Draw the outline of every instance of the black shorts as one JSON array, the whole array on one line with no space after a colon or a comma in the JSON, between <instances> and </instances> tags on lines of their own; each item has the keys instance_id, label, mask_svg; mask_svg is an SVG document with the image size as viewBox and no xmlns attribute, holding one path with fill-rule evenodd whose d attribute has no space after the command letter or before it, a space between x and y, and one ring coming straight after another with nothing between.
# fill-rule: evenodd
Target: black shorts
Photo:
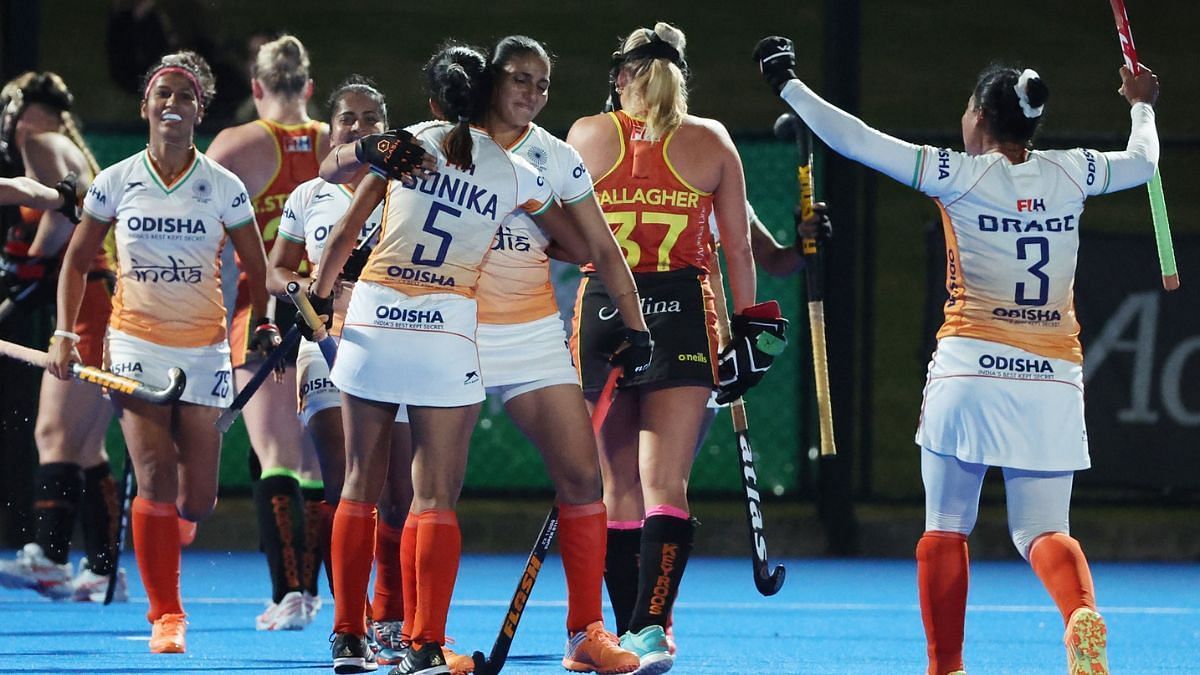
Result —
<instances>
[{"instance_id":1,"label":"black shorts","mask_svg":"<svg viewBox=\"0 0 1200 675\"><path fill-rule=\"evenodd\" d=\"M671 271L634 274L646 322L655 343L649 370L625 380L625 386L696 386L713 387L715 382L717 346L715 300L706 274L695 267ZM571 347L585 393L596 393L602 389L610 369L608 362L609 355L619 345L625 327L600 278L593 273L585 276L577 296Z\"/></svg>"}]
</instances>

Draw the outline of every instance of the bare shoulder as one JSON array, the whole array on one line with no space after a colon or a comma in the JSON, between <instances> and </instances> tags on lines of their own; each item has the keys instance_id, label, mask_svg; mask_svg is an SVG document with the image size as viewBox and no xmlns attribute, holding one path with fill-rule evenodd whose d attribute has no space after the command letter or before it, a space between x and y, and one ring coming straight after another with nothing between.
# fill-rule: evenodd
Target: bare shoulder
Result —
<instances>
[{"instance_id":1,"label":"bare shoulder","mask_svg":"<svg viewBox=\"0 0 1200 675\"><path fill-rule=\"evenodd\" d=\"M66 136L57 132L46 132L28 137L23 148L23 156L27 169L34 178L44 183L51 183L61 179L66 172L71 171L81 174L89 173L86 160L79 148Z\"/></svg>"},{"instance_id":2,"label":"bare shoulder","mask_svg":"<svg viewBox=\"0 0 1200 675\"><path fill-rule=\"evenodd\" d=\"M606 141L615 134L615 127L607 114L597 114L578 119L572 126L568 134L567 142L577 147L581 143L585 144Z\"/></svg>"},{"instance_id":3,"label":"bare shoulder","mask_svg":"<svg viewBox=\"0 0 1200 675\"><path fill-rule=\"evenodd\" d=\"M69 156L79 153L78 147L67 137L59 132L46 132L31 136L26 140L23 153L27 157L44 156L48 157L59 156Z\"/></svg>"},{"instance_id":4,"label":"bare shoulder","mask_svg":"<svg viewBox=\"0 0 1200 675\"><path fill-rule=\"evenodd\" d=\"M718 146L727 146L732 145L732 138L723 123L714 119L690 115L686 115L675 135L677 139L681 138L685 139L690 143L703 143Z\"/></svg>"},{"instance_id":5,"label":"bare shoulder","mask_svg":"<svg viewBox=\"0 0 1200 675\"><path fill-rule=\"evenodd\" d=\"M210 158L229 168L258 156L270 148L273 141L271 134L261 125L253 122L222 129L214 138L205 153ZM273 153L267 156L274 161Z\"/></svg>"}]
</instances>

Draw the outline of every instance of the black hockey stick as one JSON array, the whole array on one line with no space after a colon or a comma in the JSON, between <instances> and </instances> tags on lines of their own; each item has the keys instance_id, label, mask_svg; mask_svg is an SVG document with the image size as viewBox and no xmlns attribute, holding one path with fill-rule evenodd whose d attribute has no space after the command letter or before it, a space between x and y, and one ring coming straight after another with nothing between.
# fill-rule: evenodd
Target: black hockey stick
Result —
<instances>
[{"instance_id":1,"label":"black hockey stick","mask_svg":"<svg viewBox=\"0 0 1200 675\"><path fill-rule=\"evenodd\" d=\"M531 552L502 624L501 629L488 657L484 657L483 652L475 651L472 656L476 675L494 675L500 672L504 665L523 612L548 550L557 530L557 505L550 511ZM618 367L611 370L592 414L592 425L594 434L599 434L616 394L616 385L623 369Z\"/></svg>"},{"instance_id":2,"label":"black hockey stick","mask_svg":"<svg viewBox=\"0 0 1200 675\"><path fill-rule=\"evenodd\" d=\"M761 500L751 445L744 399L740 398L730 403L730 408L735 436L737 441L740 470L746 499L746 511L752 555L755 587L763 596L771 596L779 592L785 580L786 570L783 565L776 565L772 571L768 560ZM723 349L730 339L730 327L719 261L714 258L710 270L710 282L714 292L717 317L717 327Z\"/></svg>"},{"instance_id":3,"label":"black hockey stick","mask_svg":"<svg viewBox=\"0 0 1200 675\"><path fill-rule=\"evenodd\" d=\"M131 504L136 492L132 458L127 447L123 470L122 487L123 492L118 514L118 526L111 558L112 569L110 573L103 604L108 605L112 603L118 580L120 557L128 529L131 511Z\"/></svg>"},{"instance_id":4,"label":"black hockey stick","mask_svg":"<svg viewBox=\"0 0 1200 675\"><path fill-rule=\"evenodd\" d=\"M71 373L76 379L107 388L153 404L166 404L176 401L183 392L186 385L186 378L184 372L177 368L171 368L168 372L169 386L159 389L145 384L140 381L97 368L74 362L71 366ZM7 341L0 340L0 356L7 356L41 368L46 368L49 356L45 352Z\"/></svg>"},{"instance_id":5,"label":"black hockey stick","mask_svg":"<svg viewBox=\"0 0 1200 675\"><path fill-rule=\"evenodd\" d=\"M504 665L519 623L558 527L558 509L555 505L550 511L527 560L523 573L508 607L499 633L489 655L485 658L482 652L476 650L472 656L475 666L474 672L478 675L495 675L501 672Z\"/></svg>"},{"instance_id":6,"label":"black hockey stick","mask_svg":"<svg viewBox=\"0 0 1200 675\"><path fill-rule=\"evenodd\" d=\"M300 334L297 326L293 325L287 332L280 343L262 362L252 378L238 393L230 407L221 413L216 422L217 429L223 433L227 431L253 395L300 339Z\"/></svg>"}]
</instances>

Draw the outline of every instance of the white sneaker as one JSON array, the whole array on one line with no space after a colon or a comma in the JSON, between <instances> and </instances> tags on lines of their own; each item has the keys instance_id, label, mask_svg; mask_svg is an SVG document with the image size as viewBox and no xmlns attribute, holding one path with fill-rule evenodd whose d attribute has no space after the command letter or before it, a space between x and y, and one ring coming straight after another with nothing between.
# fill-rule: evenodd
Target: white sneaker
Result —
<instances>
[{"instance_id":1,"label":"white sneaker","mask_svg":"<svg viewBox=\"0 0 1200 675\"><path fill-rule=\"evenodd\" d=\"M72 599L77 602L93 602L102 603L106 595L110 578L108 575L100 575L92 571L87 565L87 558L82 558L79 564L78 573L72 583L73 591ZM119 568L117 574L117 580L113 595L113 602L128 602L129 599L125 568Z\"/></svg>"},{"instance_id":2,"label":"white sneaker","mask_svg":"<svg viewBox=\"0 0 1200 675\"><path fill-rule=\"evenodd\" d=\"M302 591L302 597L304 604L304 610L310 623L314 620L322 606L322 600L317 596L309 594L307 591Z\"/></svg>"},{"instance_id":3,"label":"white sneaker","mask_svg":"<svg viewBox=\"0 0 1200 675\"><path fill-rule=\"evenodd\" d=\"M294 591L286 594L279 603L269 603L266 610L256 618L256 630L300 630L310 624L312 619L307 612L305 603L301 592Z\"/></svg>"},{"instance_id":4,"label":"white sneaker","mask_svg":"<svg viewBox=\"0 0 1200 675\"><path fill-rule=\"evenodd\" d=\"M31 542L18 551L14 561L0 561L0 585L10 588L26 588L35 590L42 595L55 600L62 600L72 596L71 568L69 563L59 565L48 559L39 545Z\"/></svg>"}]
</instances>

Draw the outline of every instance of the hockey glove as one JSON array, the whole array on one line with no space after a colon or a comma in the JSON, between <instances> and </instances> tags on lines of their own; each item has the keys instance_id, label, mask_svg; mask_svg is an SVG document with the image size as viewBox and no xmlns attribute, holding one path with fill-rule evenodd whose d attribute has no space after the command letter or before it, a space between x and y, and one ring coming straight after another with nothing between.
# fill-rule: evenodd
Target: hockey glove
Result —
<instances>
[{"instance_id":1,"label":"hockey glove","mask_svg":"<svg viewBox=\"0 0 1200 675\"><path fill-rule=\"evenodd\" d=\"M782 353L787 344L786 331L789 321L781 316L777 301L769 301L747 308L743 313L734 315L731 322L731 341L721 353L718 364L719 387L716 401L720 404L727 404L740 398L761 380L777 356Z\"/></svg>"}]
</instances>

